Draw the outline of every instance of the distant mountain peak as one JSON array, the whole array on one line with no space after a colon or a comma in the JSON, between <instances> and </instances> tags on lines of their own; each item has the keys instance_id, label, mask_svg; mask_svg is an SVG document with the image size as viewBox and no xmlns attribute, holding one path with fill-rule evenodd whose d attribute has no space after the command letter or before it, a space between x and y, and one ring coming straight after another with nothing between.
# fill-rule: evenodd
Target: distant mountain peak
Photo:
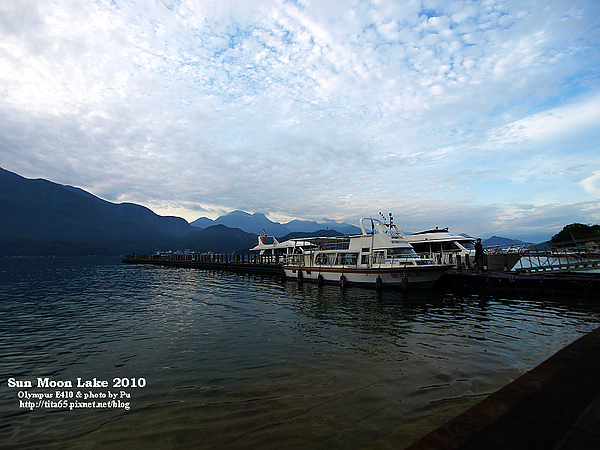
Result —
<instances>
[{"instance_id":1,"label":"distant mountain peak","mask_svg":"<svg viewBox=\"0 0 600 450\"><path fill-rule=\"evenodd\" d=\"M251 214L242 210L234 210L224 215L227 216L241 216L250 217L254 214Z\"/></svg>"},{"instance_id":2,"label":"distant mountain peak","mask_svg":"<svg viewBox=\"0 0 600 450\"><path fill-rule=\"evenodd\" d=\"M296 219L284 224L272 221L263 213L257 212L252 214L239 210L235 210L221 216L213 221L204 217L191 222L192 227L205 228L215 224L223 224L232 228L238 228L249 233L262 234L266 233L272 236L281 237L293 232L311 233L326 229L332 229L344 234L356 234L361 230L357 227L346 223L341 223L337 221L326 219L319 223L315 221L305 221Z\"/></svg>"},{"instance_id":3,"label":"distant mountain peak","mask_svg":"<svg viewBox=\"0 0 600 450\"><path fill-rule=\"evenodd\" d=\"M521 245L526 244L525 242L515 239L498 236L493 236L482 241L483 246L500 246L517 245Z\"/></svg>"}]
</instances>

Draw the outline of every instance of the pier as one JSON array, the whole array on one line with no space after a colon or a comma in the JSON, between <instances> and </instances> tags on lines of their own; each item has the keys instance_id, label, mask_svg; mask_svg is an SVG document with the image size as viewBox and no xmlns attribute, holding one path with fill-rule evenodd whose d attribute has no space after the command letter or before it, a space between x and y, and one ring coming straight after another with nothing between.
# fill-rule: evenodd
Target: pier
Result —
<instances>
[{"instance_id":1,"label":"pier","mask_svg":"<svg viewBox=\"0 0 600 450\"><path fill-rule=\"evenodd\" d=\"M249 273L258 273L278 275L282 276L283 272L282 267L278 258L272 259L264 258L257 254L216 254L209 253L205 254L160 254L148 256L146 255L129 255L122 259L122 263L135 264L156 265L174 267L214 270L225 270L234 272Z\"/></svg>"},{"instance_id":2,"label":"pier","mask_svg":"<svg viewBox=\"0 0 600 450\"><path fill-rule=\"evenodd\" d=\"M465 269L458 258L456 267L443 274L433 287L436 292L466 295L494 295L518 297L527 296L552 297L556 296L567 297L600 298L600 273L584 272L570 272L571 268L598 268L598 260L580 260L568 267L564 258L559 266L532 265L532 270L525 270L519 267L515 270L509 271L506 265L495 263L499 270L487 270L488 264L485 271ZM257 254L181 254L129 255L121 260L129 264L153 265L210 270L223 270L241 273L258 273L284 277L281 260L277 257L262 257ZM543 261L537 256L531 256L537 260Z\"/></svg>"},{"instance_id":3,"label":"pier","mask_svg":"<svg viewBox=\"0 0 600 450\"><path fill-rule=\"evenodd\" d=\"M563 349L541 364L411 445L407 448L411 450L491 449L544 449L567 450L594 449L600 448L600 363L600 328L589 333ZM380 442L377 448L394 448L395 440L391 437Z\"/></svg>"},{"instance_id":4,"label":"pier","mask_svg":"<svg viewBox=\"0 0 600 450\"><path fill-rule=\"evenodd\" d=\"M273 260L261 257L257 254L225 254L208 253L204 254L163 254L147 256L148 255L128 255L121 260L127 264L141 264L172 267L181 267L191 269L220 270L225 270L233 272L248 273L259 273L283 276L283 272L282 267L278 259Z\"/></svg>"},{"instance_id":5,"label":"pier","mask_svg":"<svg viewBox=\"0 0 600 450\"><path fill-rule=\"evenodd\" d=\"M466 295L482 295L499 296L515 298L524 297L559 297L600 298L600 273L593 274L564 272L558 273L526 273L495 271L485 271L481 273L476 270L464 270L452 269L442 275L438 282L434 285L434 289L439 292Z\"/></svg>"}]
</instances>

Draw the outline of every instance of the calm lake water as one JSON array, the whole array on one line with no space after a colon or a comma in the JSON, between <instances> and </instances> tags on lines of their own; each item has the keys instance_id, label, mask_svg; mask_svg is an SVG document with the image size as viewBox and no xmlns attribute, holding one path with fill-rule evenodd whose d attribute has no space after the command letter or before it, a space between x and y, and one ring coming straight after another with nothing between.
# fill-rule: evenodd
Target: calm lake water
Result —
<instances>
[{"instance_id":1,"label":"calm lake water","mask_svg":"<svg viewBox=\"0 0 600 450\"><path fill-rule=\"evenodd\" d=\"M362 448L401 434L421 433L444 420L506 384L600 324L600 307L584 301L528 300L440 295L426 291L377 293L371 290L279 282L274 278L209 271L127 265L108 258L0 259L0 446L7 448L107 448ZM125 392L118 405L91 406L68 408L88 394L106 395ZM48 393L65 404L38 407L38 398L26 399L31 394ZM74 383L71 388L38 388L37 378ZM78 388L77 380L108 380L108 388ZM9 387L9 379L32 382L32 387ZM114 388L113 378L127 378L129 387ZM33 411L24 401L35 402Z\"/></svg>"}]
</instances>

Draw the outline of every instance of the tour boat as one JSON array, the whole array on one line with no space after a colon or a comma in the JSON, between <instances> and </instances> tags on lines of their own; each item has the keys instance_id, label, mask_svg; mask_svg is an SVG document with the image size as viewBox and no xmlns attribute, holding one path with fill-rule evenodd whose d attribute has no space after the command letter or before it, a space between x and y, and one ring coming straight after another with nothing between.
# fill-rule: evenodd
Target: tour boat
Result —
<instances>
[{"instance_id":1,"label":"tour boat","mask_svg":"<svg viewBox=\"0 0 600 450\"><path fill-rule=\"evenodd\" d=\"M432 259L439 264L455 264L459 255L463 264L469 264L469 262L474 262L475 252L475 239L451 233L447 228L440 229L437 228L406 235L406 239L412 246L417 254L420 256Z\"/></svg>"},{"instance_id":2,"label":"tour boat","mask_svg":"<svg viewBox=\"0 0 600 450\"><path fill-rule=\"evenodd\" d=\"M470 268L475 261L475 239L451 233L447 228L441 229L437 228L430 230L406 235L406 239L413 247L418 255L429 258L440 264L457 264L459 255L461 267ZM497 247L490 247L484 248L484 266L489 270L509 270L517 264L523 254L528 253L529 243L518 247L511 246L507 248Z\"/></svg>"},{"instance_id":3,"label":"tour boat","mask_svg":"<svg viewBox=\"0 0 600 450\"><path fill-rule=\"evenodd\" d=\"M338 283L343 287L347 285L369 285L377 288L388 287L405 287L413 285L433 284L446 271L451 268L451 264L439 264L428 258L418 256L404 235L394 223L390 214L390 221L369 217L360 219L361 234L339 237L304 238L298 241L313 243L311 247L305 248L300 252L290 252L290 256L283 262L283 269L287 278L322 283Z\"/></svg>"},{"instance_id":4,"label":"tour boat","mask_svg":"<svg viewBox=\"0 0 600 450\"><path fill-rule=\"evenodd\" d=\"M294 257L311 251L316 248L316 244L307 239L292 239L280 242L273 236L262 236L260 233L258 237L258 243L249 251L258 252L260 260L265 263L282 264Z\"/></svg>"}]
</instances>

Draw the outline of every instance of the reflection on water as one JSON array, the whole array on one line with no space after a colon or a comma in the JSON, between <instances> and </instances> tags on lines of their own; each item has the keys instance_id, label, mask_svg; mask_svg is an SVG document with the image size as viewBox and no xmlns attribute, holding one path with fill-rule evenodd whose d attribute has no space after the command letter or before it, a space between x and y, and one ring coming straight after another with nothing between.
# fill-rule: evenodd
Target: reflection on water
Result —
<instances>
[{"instance_id":1,"label":"reflection on water","mask_svg":"<svg viewBox=\"0 0 600 450\"><path fill-rule=\"evenodd\" d=\"M146 447L260 447L361 448L446 405L482 397L498 389L599 324L600 308L575 301L559 302L438 295L427 291L378 293L368 290L284 283L274 278L206 271L123 265L117 260L91 259L0 259L0 441L18 448L46 444L82 446L88 444L139 448ZM6 387L8 378L32 380L43 376L59 380L125 377L146 378L145 388L129 389L131 409L89 409L69 410L19 408L18 390Z\"/></svg>"}]
</instances>

